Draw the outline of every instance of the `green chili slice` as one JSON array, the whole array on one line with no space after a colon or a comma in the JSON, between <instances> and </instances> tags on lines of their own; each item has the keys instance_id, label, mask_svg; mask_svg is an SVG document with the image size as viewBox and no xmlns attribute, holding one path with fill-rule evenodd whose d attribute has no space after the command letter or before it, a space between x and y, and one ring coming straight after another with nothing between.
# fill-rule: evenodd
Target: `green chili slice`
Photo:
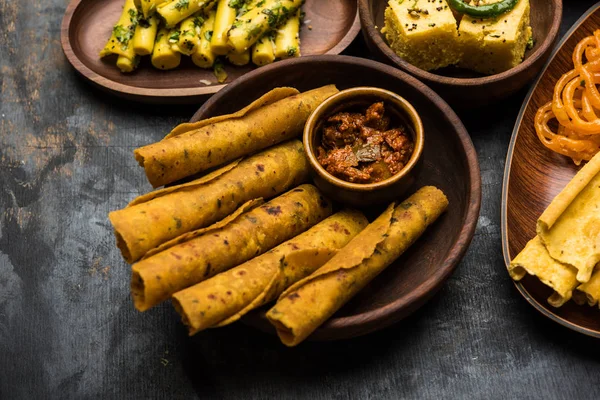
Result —
<instances>
[{"instance_id":1,"label":"green chili slice","mask_svg":"<svg viewBox=\"0 0 600 400\"><path fill-rule=\"evenodd\" d=\"M448 4L457 12L474 17L495 17L511 11L515 7L519 0L502 0L496 3L478 6L471 5L466 3L461 0L448 0Z\"/></svg>"}]
</instances>

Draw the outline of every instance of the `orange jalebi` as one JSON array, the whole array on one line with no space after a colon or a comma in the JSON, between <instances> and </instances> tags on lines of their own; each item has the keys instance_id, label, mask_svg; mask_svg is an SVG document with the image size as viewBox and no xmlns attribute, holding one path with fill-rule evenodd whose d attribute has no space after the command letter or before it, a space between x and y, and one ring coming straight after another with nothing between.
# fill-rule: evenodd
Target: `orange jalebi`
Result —
<instances>
[{"instance_id":1,"label":"orange jalebi","mask_svg":"<svg viewBox=\"0 0 600 400\"><path fill-rule=\"evenodd\" d=\"M571 158L578 165L584 160L590 160L596 153L600 152L600 118L598 114L600 110L600 93L597 86L600 82L600 30L596 30L593 36L586 37L577 44L573 53L573 58L574 69L564 74L555 85L553 99L538 109L535 118L535 129L540 140L547 148ZM553 132L548 123L555 118L559 124L557 131Z\"/></svg>"}]
</instances>

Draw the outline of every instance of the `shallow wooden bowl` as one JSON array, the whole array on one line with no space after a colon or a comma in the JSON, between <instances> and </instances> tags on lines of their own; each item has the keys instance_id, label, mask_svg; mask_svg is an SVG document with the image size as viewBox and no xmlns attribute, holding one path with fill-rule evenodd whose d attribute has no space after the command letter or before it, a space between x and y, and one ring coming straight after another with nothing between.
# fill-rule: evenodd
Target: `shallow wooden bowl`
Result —
<instances>
[{"instance_id":1,"label":"shallow wooden bowl","mask_svg":"<svg viewBox=\"0 0 600 400\"><path fill-rule=\"evenodd\" d=\"M72 0L66 10L61 26L61 42L63 50L68 60L79 73L94 84L104 90L123 97L137 101L156 103L191 103L198 102L215 93L241 76L257 68L252 65L237 67L226 63L227 80L224 85L218 83L211 69L201 69L194 65L188 57L182 57L181 65L174 70L166 71L157 70L151 65L149 56L144 56L137 70L130 74L122 74L115 64L117 59L110 57L101 60L98 55L110 36L113 25L118 19L121 12L124 0ZM301 28L301 51L303 55L339 54L353 41L360 29L356 0L307 0L303 7L306 14L305 23Z\"/></svg>"},{"instance_id":2,"label":"shallow wooden bowl","mask_svg":"<svg viewBox=\"0 0 600 400\"><path fill-rule=\"evenodd\" d=\"M407 252L313 334L312 340L328 340L352 337L380 329L404 318L425 303L441 286L450 275L466 251L474 234L479 212L481 196L480 173L476 153L468 134L458 117L443 100L425 85L395 68L365 59L342 56L318 56L285 61L256 70L242 77L207 101L193 117L193 121L236 111L266 92L278 86L293 86L303 91L332 83L343 89L359 86L371 86L383 88L399 94L413 105L422 118L426 136L422 170L412 191L424 185L435 185L444 191L450 202L449 209ZM245 317L246 322L265 331L276 332L264 318L264 310L259 310ZM385 207L372 207L364 211L371 217L378 215Z\"/></svg>"},{"instance_id":3,"label":"shallow wooden bowl","mask_svg":"<svg viewBox=\"0 0 600 400\"><path fill-rule=\"evenodd\" d=\"M463 69L455 68L446 68L435 71L429 72L420 69L407 62L394 53L387 43L380 31L384 24L384 12L389 0L358 0L360 18L364 37L369 48L377 58L384 62L394 65L416 77L428 85L452 105L458 108L472 108L484 106L506 97L521 89L538 74L550 55L558 35L562 16L562 0L530 0L531 6L531 24L535 41L535 46L526 52L524 61L518 66L502 73L486 76Z\"/></svg>"},{"instance_id":4,"label":"shallow wooden bowl","mask_svg":"<svg viewBox=\"0 0 600 400\"><path fill-rule=\"evenodd\" d=\"M524 102L515 126L508 151L504 175L502 205L502 236L504 257L507 269L511 261L536 234L536 221L553 199L573 177L579 169L570 159L546 149L538 140L534 127L534 120L537 109L551 99L555 83L563 74L573 68L572 59L573 50L578 41L591 34L600 27L600 3L586 12L564 37ZM600 338L600 309L586 306L579 306L571 302L559 308L554 308L546 302L552 291L533 277L527 276L521 281L514 284L526 300L545 316L562 325L579 332Z\"/></svg>"}]
</instances>

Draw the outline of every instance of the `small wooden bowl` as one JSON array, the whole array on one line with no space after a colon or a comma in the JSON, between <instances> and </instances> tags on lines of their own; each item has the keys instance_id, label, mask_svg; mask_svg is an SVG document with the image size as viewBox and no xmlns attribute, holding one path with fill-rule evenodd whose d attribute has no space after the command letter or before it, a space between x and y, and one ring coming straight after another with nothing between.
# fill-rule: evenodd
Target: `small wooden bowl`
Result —
<instances>
[{"instance_id":1,"label":"small wooden bowl","mask_svg":"<svg viewBox=\"0 0 600 400\"><path fill-rule=\"evenodd\" d=\"M212 69L202 69L194 65L188 57L182 57L181 65L176 69L168 71L156 70L151 64L148 56L143 57L137 70L128 74L121 73L115 64L116 59L109 57L100 60L99 53L109 38L113 25L118 19L122 11L123 0L72 0L66 9L61 28L61 44L67 59L80 74L100 89L130 100L148 103L197 103L204 100L238 78L259 67L252 65L237 67L225 62L225 69L229 76L224 84L218 83ZM360 29L356 0L307 0L302 8L306 16L300 32L302 55L339 54L355 39Z\"/></svg>"},{"instance_id":2,"label":"small wooden bowl","mask_svg":"<svg viewBox=\"0 0 600 400\"><path fill-rule=\"evenodd\" d=\"M424 132L422 122L417 112L411 104L402 97L394 93L383 89L372 87L358 87L342 91L324 101L310 116L305 126L303 138L305 152L313 171L314 184L329 198L344 204L356 207L361 207L392 202L399 199L414 184L420 170L420 163L424 145ZM389 114L394 113L407 128L412 137L414 144L414 151L405 167L397 174L381 182L366 184L351 183L338 178L327 172L317 159L315 152L316 146L320 145L321 125L323 120L336 113L357 105L367 106L378 101L384 101L387 108L392 106L393 110L386 110Z\"/></svg>"},{"instance_id":3,"label":"small wooden bowl","mask_svg":"<svg viewBox=\"0 0 600 400\"><path fill-rule=\"evenodd\" d=\"M512 259L525 247L526 243L536 235L536 221L551 202L573 178L580 168L569 158L553 152L545 147L538 138L533 124L538 108L551 100L557 80L565 73L573 69L572 54L577 43L584 38L592 35L600 26L600 2L586 12L565 35L524 102L514 128L506 159L503 184L501 225L504 260L508 269ZM596 307L580 306L570 301L558 309L549 305L547 299L553 291L534 277L528 275L515 284L518 290L531 305L546 317L572 330L600 339L600 310Z\"/></svg>"},{"instance_id":4,"label":"small wooden bowl","mask_svg":"<svg viewBox=\"0 0 600 400\"><path fill-rule=\"evenodd\" d=\"M334 83L340 90L361 86L381 87L403 96L421 116L428 141L422 153L423 167L411 191L425 185L433 185L441 189L449 199L449 209L425 233L413 246L376 278L328 321L311 335L310 340L332 340L359 336L385 327L404 318L419 308L438 291L466 252L476 228L481 200L481 180L477 155L467 132L457 115L435 92L419 81L395 68L366 59L343 56L315 56L283 61L256 70L241 78L209 99L192 118L192 121L235 112L274 87L291 86L303 91ZM275 334L275 330L264 317L264 310L257 310L244 317L245 322L262 330ZM373 218L383 211L384 207L368 207L362 210Z\"/></svg>"},{"instance_id":5,"label":"small wooden bowl","mask_svg":"<svg viewBox=\"0 0 600 400\"><path fill-rule=\"evenodd\" d=\"M562 0L530 0L531 8L531 24L535 41L535 46L526 52L524 60L521 64L507 71L495 75L485 76L464 69L454 68L446 68L431 72L424 71L412 65L401 58L390 48L380 31L384 24L384 12L390 0L358 0L360 18L364 37L369 48L377 58L386 63L394 65L416 77L428 85L453 106L460 108L474 108L484 106L507 97L522 88L538 74L550 55L558 35L563 11Z\"/></svg>"}]
</instances>

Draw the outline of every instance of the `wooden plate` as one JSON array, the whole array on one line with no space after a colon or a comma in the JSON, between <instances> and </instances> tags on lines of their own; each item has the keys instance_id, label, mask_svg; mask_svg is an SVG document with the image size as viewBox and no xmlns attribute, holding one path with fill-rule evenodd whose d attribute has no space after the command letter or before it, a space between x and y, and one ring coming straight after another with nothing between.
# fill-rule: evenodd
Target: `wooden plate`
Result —
<instances>
[{"instance_id":1,"label":"wooden plate","mask_svg":"<svg viewBox=\"0 0 600 400\"><path fill-rule=\"evenodd\" d=\"M600 2L582 16L565 36L525 100L514 129L507 156L504 176L502 202L502 236L504 257L507 269L511 259L520 252L528 241L536 235L536 221L553 199L573 177L579 169L570 159L546 149L538 140L534 127L534 119L537 109L551 99L555 83L563 74L573 68L572 55L575 46L579 40L592 34L594 30L600 28ZM573 330L592 336L600 338L600 309L584 306L578 306L571 301L559 309L549 305L546 300L552 291L533 277L527 276L520 282L515 282L516 287L526 300L545 316Z\"/></svg>"},{"instance_id":2,"label":"wooden plate","mask_svg":"<svg viewBox=\"0 0 600 400\"><path fill-rule=\"evenodd\" d=\"M562 0L530 0L531 8L530 16L535 42L534 48L526 52L524 61L520 65L502 73L489 76L484 76L464 69L454 68L445 68L431 72L424 71L407 62L394 53L387 43L380 31L384 24L384 12L389 0L358 0L362 28L366 42L372 52L382 61L396 66L423 81L454 106L460 108L472 108L482 106L506 97L520 89L536 77L549 56L558 36L562 14Z\"/></svg>"},{"instance_id":3,"label":"wooden plate","mask_svg":"<svg viewBox=\"0 0 600 400\"><path fill-rule=\"evenodd\" d=\"M197 102L208 95L214 94L226 85L257 67L251 66L237 67L227 64L225 68L229 76L225 84L219 84L211 70L197 68L188 57L182 57L182 64L172 71L161 71L152 67L148 56L143 57L139 67L133 74L122 74L115 65L116 59L108 58L100 60L98 55L110 36L113 25L118 19L121 12L124 0L72 0L66 10L61 29L61 41L64 53L75 69L85 77L100 88L120 96L138 101L157 103L188 103ZM306 14L305 23L301 28L301 51L303 55L339 54L353 41L360 29L356 0L307 0L303 8ZM212 81L208 86L200 81Z\"/></svg>"},{"instance_id":4,"label":"wooden plate","mask_svg":"<svg viewBox=\"0 0 600 400\"><path fill-rule=\"evenodd\" d=\"M366 59L342 56L318 56L288 60L259 69L242 77L207 101L193 117L193 121L236 111L266 92L278 86L293 86L302 91L333 83L342 89L359 86L375 86L396 92L412 103L423 120L425 131L425 145L422 171L415 186L435 185L444 191L450 202L449 210L396 262L387 269L332 318L314 333L311 339L330 340L357 336L380 329L402 319L424 304L441 286L450 275L470 244L478 219L481 197L480 173L476 153L468 134L458 117L442 99L425 85L397 69ZM247 315L246 322L265 331L275 332L263 317L262 311ZM384 209L370 208L367 213L375 216Z\"/></svg>"}]
</instances>

